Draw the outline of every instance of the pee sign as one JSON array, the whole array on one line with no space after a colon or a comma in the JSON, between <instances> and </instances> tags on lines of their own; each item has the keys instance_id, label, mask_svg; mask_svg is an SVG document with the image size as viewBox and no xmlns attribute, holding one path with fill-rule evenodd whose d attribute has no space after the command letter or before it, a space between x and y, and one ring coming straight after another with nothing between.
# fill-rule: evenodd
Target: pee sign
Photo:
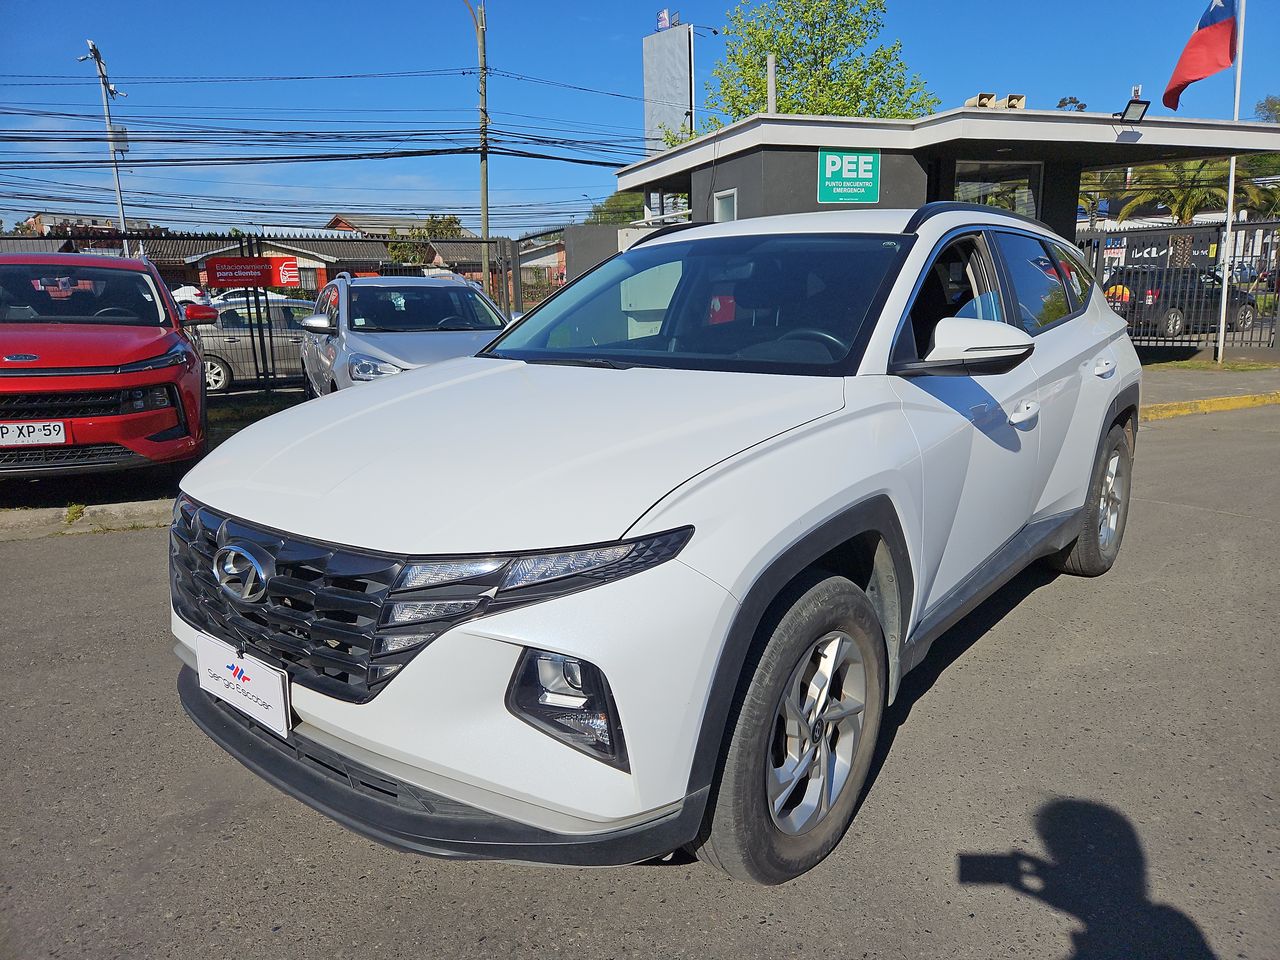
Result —
<instances>
[{"instance_id":1,"label":"pee sign","mask_svg":"<svg viewBox=\"0 0 1280 960\"><path fill-rule=\"evenodd\" d=\"M880 195L880 150L849 151L845 150L820 149L818 155L818 174L817 203L878 203Z\"/></svg>"}]
</instances>

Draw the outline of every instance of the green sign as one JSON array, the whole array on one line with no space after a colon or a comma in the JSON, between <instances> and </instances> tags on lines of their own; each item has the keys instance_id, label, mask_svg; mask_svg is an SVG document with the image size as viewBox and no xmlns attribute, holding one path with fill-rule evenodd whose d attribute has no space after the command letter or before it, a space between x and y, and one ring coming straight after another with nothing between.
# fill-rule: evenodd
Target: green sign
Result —
<instances>
[{"instance_id":1,"label":"green sign","mask_svg":"<svg viewBox=\"0 0 1280 960\"><path fill-rule=\"evenodd\" d=\"M817 199L818 203L878 203L880 194L880 153L878 149L857 151L820 149L818 156L818 178Z\"/></svg>"}]
</instances>

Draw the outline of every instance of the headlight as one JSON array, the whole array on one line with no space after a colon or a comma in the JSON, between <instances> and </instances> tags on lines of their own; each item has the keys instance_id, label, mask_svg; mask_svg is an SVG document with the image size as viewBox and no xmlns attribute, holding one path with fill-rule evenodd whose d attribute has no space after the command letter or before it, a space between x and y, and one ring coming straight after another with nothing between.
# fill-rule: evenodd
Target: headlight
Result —
<instances>
[{"instance_id":1,"label":"headlight","mask_svg":"<svg viewBox=\"0 0 1280 960\"><path fill-rule=\"evenodd\" d=\"M185 341L176 344L165 353L155 357L122 365L118 371L122 373L135 372L161 369L180 365L185 366L189 369L194 369L197 359L194 350Z\"/></svg>"},{"instance_id":2,"label":"headlight","mask_svg":"<svg viewBox=\"0 0 1280 960\"><path fill-rule=\"evenodd\" d=\"M372 380L402 372L400 367L373 357L361 354L354 354L349 358L348 367L349 376L352 380L363 381Z\"/></svg>"},{"instance_id":3,"label":"headlight","mask_svg":"<svg viewBox=\"0 0 1280 960\"><path fill-rule=\"evenodd\" d=\"M423 636L422 624L437 635L462 620L572 593L646 570L676 556L694 531L688 527L614 544L547 553L465 558L446 558L407 564L400 573L382 612L382 629L394 632L404 629Z\"/></svg>"}]
</instances>

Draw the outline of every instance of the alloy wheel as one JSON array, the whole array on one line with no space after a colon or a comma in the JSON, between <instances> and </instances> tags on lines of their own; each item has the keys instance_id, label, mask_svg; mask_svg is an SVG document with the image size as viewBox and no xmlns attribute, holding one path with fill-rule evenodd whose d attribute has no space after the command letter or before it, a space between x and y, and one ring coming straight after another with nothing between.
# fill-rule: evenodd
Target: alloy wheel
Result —
<instances>
[{"instance_id":1,"label":"alloy wheel","mask_svg":"<svg viewBox=\"0 0 1280 960\"><path fill-rule=\"evenodd\" d=\"M1164 334L1168 337L1176 337L1182 334L1185 327L1185 320L1182 311L1176 308L1172 308L1165 313L1164 324Z\"/></svg>"},{"instance_id":2,"label":"alloy wheel","mask_svg":"<svg viewBox=\"0 0 1280 960\"><path fill-rule=\"evenodd\" d=\"M1104 552L1109 550L1117 538L1127 479L1120 451L1113 451L1107 465L1099 497L1098 528L1099 545Z\"/></svg>"},{"instance_id":3,"label":"alloy wheel","mask_svg":"<svg viewBox=\"0 0 1280 960\"><path fill-rule=\"evenodd\" d=\"M208 359L204 364L205 379L206 387L209 391L215 392L225 389L227 384L227 371L221 363Z\"/></svg>"},{"instance_id":4,"label":"alloy wheel","mask_svg":"<svg viewBox=\"0 0 1280 960\"><path fill-rule=\"evenodd\" d=\"M777 708L765 775L766 797L773 822L784 834L796 836L809 832L826 818L850 782L851 766L862 731L867 691L867 670L857 643L847 633L836 631L819 638L799 662L786 685Z\"/></svg>"},{"instance_id":5,"label":"alloy wheel","mask_svg":"<svg viewBox=\"0 0 1280 960\"><path fill-rule=\"evenodd\" d=\"M1251 329L1254 322L1254 309L1250 306L1246 305L1241 307L1237 314L1235 325L1235 329L1242 331Z\"/></svg>"}]
</instances>

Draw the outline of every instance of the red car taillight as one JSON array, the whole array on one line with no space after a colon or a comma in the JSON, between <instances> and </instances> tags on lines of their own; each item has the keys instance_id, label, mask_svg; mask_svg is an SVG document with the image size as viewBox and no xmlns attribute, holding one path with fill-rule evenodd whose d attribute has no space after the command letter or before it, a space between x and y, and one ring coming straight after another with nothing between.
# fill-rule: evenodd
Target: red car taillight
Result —
<instances>
[{"instance_id":1,"label":"red car taillight","mask_svg":"<svg viewBox=\"0 0 1280 960\"><path fill-rule=\"evenodd\" d=\"M1145 305L1149 306L1153 305L1158 295L1158 291L1148 289L1145 293Z\"/></svg>"}]
</instances>

